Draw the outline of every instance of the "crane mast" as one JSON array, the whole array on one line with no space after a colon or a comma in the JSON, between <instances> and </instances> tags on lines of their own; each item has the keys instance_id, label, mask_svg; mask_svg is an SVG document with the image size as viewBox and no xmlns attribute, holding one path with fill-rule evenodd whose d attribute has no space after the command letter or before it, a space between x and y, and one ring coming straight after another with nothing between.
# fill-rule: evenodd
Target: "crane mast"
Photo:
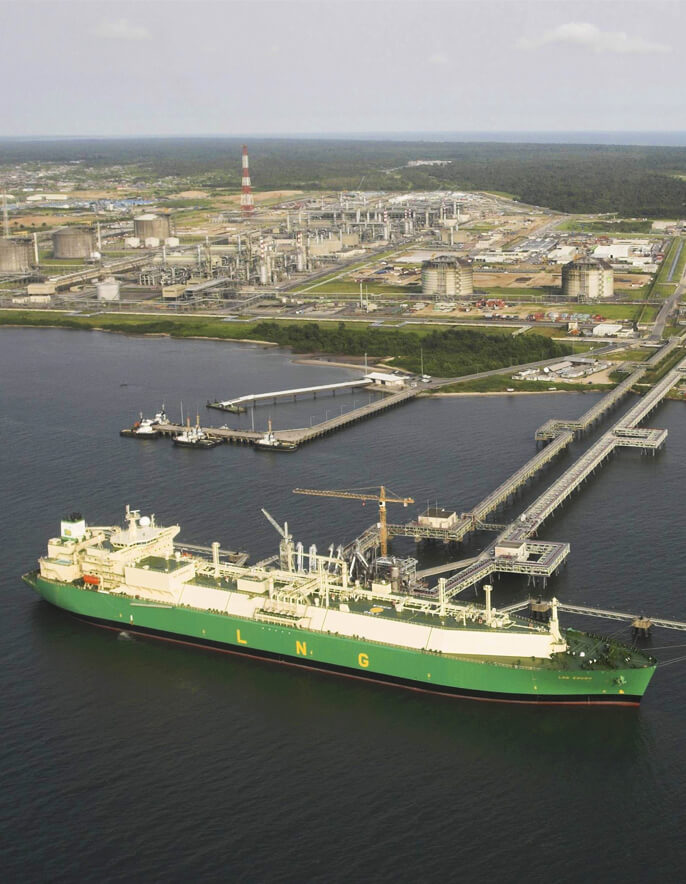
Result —
<instances>
[{"instance_id":1,"label":"crane mast","mask_svg":"<svg viewBox=\"0 0 686 884\"><path fill-rule=\"evenodd\" d=\"M369 490L365 489L359 491L343 490L304 489L298 488L294 489L294 493L324 497L333 497L366 501L377 501L379 506L379 535L381 555L385 557L388 553L387 504L392 503L401 503L405 507L415 502L413 498L407 497L403 498L388 493L388 489L383 485L378 487L377 493L373 493Z\"/></svg>"}]
</instances>

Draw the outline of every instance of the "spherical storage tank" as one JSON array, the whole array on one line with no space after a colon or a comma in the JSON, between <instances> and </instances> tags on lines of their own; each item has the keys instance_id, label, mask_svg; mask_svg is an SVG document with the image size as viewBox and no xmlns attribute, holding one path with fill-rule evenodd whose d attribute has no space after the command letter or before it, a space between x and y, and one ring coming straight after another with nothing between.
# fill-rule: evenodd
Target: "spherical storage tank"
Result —
<instances>
[{"instance_id":1,"label":"spherical storage tank","mask_svg":"<svg viewBox=\"0 0 686 884\"><path fill-rule=\"evenodd\" d=\"M54 257L66 259L75 258L88 258L94 250L94 235L91 229L83 227L66 227L56 231L52 234L53 250Z\"/></svg>"},{"instance_id":2,"label":"spherical storage tank","mask_svg":"<svg viewBox=\"0 0 686 884\"><path fill-rule=\"evenodd\" d=\"M423 262L421 275L422 279L422 295L453 296L471 295L473 291L473 269L471 263L465 259L444 255Z\"/></svg>"},{"instance_id":3,"label":"spherical storage tank","mask_svg":"<svg viewBox=\"0 0 686 884\"><path fill-rule=\"evenodd\" d=\"M576 300L607 298L613 296L613 269L608 262L600 259L584 258L567 263L562 269L562 291L565 298Z\"/></svg>"},{"instance_id":4,"label":"spherical storage tank","mask_svg":"<svg viewBox=\"0 0 686 884\"><path fill-rule=\"evenodd\" d=\"M20 239L0 239L0 270L10 272L20 272L28 270L33 262L33 250L31 238L22 238Z\"/></svg>"},{"instance_id":5,"label":"spherical storage tank","mask_svg":"<svg viewBox=\"0 0 686 884\"><path fill-rule=\"evenodd\" d=\"M134 236L144 241L149 238L155 238L162 241L171 235L171 225L169 215L160 215L148 213L134 218Z\"/></svg>"},{"instance_id":6,"label":"spherical storage tank","mask_svg":"<svg viewBox=\"0 0 686 884\"><path fill-rule=\"evenodd\" d=\"M120 299L120 285L119 281L112 277L109 277L96 284L97 298L102 301L115 301Z\"/></svg>"}]
</instances>

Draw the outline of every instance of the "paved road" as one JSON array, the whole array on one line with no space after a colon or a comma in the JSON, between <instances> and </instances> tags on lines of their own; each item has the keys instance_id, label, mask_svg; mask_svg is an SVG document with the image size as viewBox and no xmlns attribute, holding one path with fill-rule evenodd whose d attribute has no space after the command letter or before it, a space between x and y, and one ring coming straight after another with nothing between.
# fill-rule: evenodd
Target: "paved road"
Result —
<instances>
[{"instance_id":1,"label":"paved road","mask_svg":"<svg viewBox=\"0 0 686 884\"><path fill-rule=\"evenodd\" d=\"M510 372L518 372L526 369L540 367L560 362L565 357L555 357L526 364L502 367L495 369L482 372L445 379L436 379L425 385L427 389L437 389L452 384L460 383L491 376L499 375ZM625 347L626 344L609 344L603 347L587 351L582 354L585 357L599 356L612 350Z\"/></svg>"},{"instance_id":2,"label":"paved road","mask_svg":"<svg viewBox=\"0 0 686 884\"><path fill-rule=\"evenodd\" d=\"M661 308L654 324L653 330L648 340L659 340L663 337L666 324L672 312L676 310L683 295L686 294L686 266L677 287L673 295L666 299Z\"/></svg>"}]
</instances>

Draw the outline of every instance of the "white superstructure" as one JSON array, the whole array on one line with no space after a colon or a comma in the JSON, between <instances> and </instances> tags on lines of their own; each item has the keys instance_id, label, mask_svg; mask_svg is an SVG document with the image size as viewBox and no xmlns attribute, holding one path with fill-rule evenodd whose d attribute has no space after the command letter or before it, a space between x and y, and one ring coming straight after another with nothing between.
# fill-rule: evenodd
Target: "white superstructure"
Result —
<instances>
[{"instance_id":1,"label":"white superstructure","mask_svg":"<svg viewBox=\"0 0 686 884\"><path fill-rule=\"evenodd\" d=\"M347 563L341 558L310 553L294 556L291 537L285 532L279 566L272 568L242 565L220 559L218 544L214 544L208 557L183 552L174 542L180 526L158 527L153 516L147 517L127 507L125 527L88 527L78 513L62 523L60 537L49 540L47 556L40 559L40 572L45 579L69 582L81 580L94 591L123 596L159 606L182 607L365 640L442 654L504 658L546 658L567 648L559 628L555 602L549 626L525 624L491 607L489 586L486 606L448 603L444 597L432 602L393 592L389 584L372 583L370 587L350 580Z\"/></svg>"}]
</instances>

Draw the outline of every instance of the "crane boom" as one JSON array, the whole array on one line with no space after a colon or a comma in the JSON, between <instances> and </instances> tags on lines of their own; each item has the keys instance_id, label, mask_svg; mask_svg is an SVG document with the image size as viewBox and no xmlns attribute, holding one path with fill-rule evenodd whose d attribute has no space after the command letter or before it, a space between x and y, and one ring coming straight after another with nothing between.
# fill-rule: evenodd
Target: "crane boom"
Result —
<instances>
[{"instance_id":1,"label":"crane boom","mask_svg":"<svg viewBox=\"0 0 686 884\"><path fill-rule=\"evenodd\" d=\"M285 531L271 515L266 509L262 508L260 509L264 515L283 539L287 539L287 530Z\"/></svg>"},{"instance_id":2,"label":"crane boom","mask_svg":"<svg viewBox=\"0 0 686 884\"><path fill-rule=\"evenodd\" d=\"M377 501L379 505L379 531L381 555L386 557L388 550L388 539L386 509L386 503L401 503L405 506L414 503L414 499L409 497L404 498L388 494L384 485L378 487L378 494L365 491L361 492L341 490L302 489L298 488L294 489L294 493L303 494L314 496Z\"/></svg>"}]
</instances>

